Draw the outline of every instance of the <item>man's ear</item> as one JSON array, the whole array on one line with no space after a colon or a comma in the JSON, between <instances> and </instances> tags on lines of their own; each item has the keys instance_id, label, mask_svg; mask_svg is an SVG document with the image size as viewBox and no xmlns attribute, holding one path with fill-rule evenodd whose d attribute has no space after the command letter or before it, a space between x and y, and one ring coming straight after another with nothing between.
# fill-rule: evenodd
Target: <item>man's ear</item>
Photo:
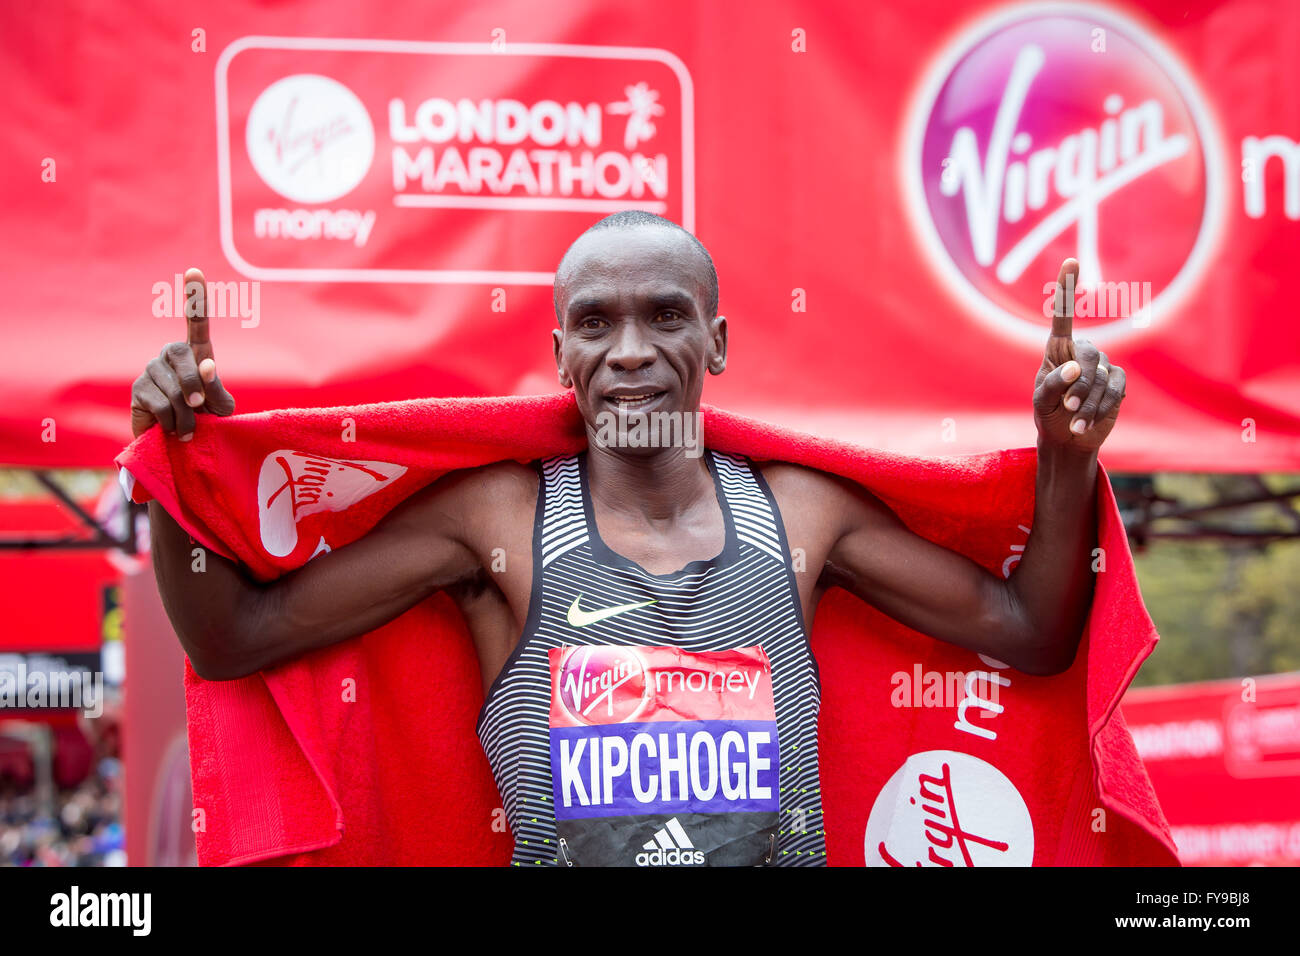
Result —
<instances>
[{"instance_id":1,"label":"man's ear","mask_svg":"<svg viewBox=\"0 0 1300 956\"><path fill-rule=\"evenodd\" d=\"M725 316L717 315L710 322L710 347L707 362L708 371L712 374L719 375L725 370L726 364L727 338L727 328Z\"/></svg>"},{"instance_id":2,"label":"man's ear","mask_svg":"<svg viewBox=\"0 0 1300 956\"><path fill-rule=\"evenodd\" d=\"M562 356L562 351L563 333L559 328L552 330L554 355L557 367L558 378L561 385L567 389L572 387L572 381L568 374L563 367Z\"/></svg>"}]
</instances>

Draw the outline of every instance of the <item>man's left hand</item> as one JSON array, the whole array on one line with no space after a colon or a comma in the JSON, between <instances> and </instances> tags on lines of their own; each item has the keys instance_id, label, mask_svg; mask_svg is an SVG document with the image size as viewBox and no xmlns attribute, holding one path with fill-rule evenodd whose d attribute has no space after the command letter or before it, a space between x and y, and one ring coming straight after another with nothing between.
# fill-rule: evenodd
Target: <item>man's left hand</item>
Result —
<instances>
[{"instance_id":1,"label":"man's left hand","mask_svg":"<svg viewBox=\"0 0 1300 956\"><path fill-rule=\"evenodd\" d=\"M1073 296L1078 273L1078 262L1068 257L1063 263L1058 277L1055 295L1053 325L1036 379L1033 403L1040 442L1075 451L1095 454L1114 426L1125 391L1125 372L1088 340L1074 340L1072 336Z\"/></svg>"}]
</instances>

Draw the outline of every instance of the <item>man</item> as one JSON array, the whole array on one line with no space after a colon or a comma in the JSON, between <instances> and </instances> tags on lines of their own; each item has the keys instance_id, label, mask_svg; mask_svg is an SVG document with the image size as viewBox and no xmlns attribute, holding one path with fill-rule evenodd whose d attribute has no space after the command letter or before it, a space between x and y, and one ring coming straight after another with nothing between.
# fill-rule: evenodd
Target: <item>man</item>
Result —
<instances>
[{"instance_id":1,"label":"man","mask_svg":"<svg viewBox=\"0 0 1300 956\"><path fill-rule=\"evenodd\" d=\"M158 504L150 503L155 569L164 605L197 674L209 680L234 679L381 626L442 588L453 596L472 634L487 698L478 727L516 839L515 862L566 864L628 863L641 854L716 865L822 862L816 750L819 679L806 636L824 590L842 586L907 626L1034 674L1056 674L1072 664L1091 601L1098 449L1116 422L1125 374L1088 342L1073 342L1067 297L1078 263L1066 259L1058 279L1056 316L1033 392L1039 456L1033 529L1015 573L1007 580L909 531L883 503L855 484L802 466L697 452L685 443L610 441L606 424L698 413L705 374L725 371L728 338L711 258L698 240L666 219L631 211L605 218L577 239L556 270L553 345L560 383L573 390L589 436L586 453L528 465L508 461L446 475L396 508L365 536L267 585L255 582L235 564L213 557L204 575L190 573L190 538ZM132 422L136 436L156 423L185 440L193 435L199 411L229 415L235 404L217 376L207 320L198 308L185 343L168 344L133 387ZM689 732L619 736L633 718L689 727ZM592 815L617 789L620 814ZM630 700L618 690L634 678L642 689Z\"/></svg>"}]
</instances>

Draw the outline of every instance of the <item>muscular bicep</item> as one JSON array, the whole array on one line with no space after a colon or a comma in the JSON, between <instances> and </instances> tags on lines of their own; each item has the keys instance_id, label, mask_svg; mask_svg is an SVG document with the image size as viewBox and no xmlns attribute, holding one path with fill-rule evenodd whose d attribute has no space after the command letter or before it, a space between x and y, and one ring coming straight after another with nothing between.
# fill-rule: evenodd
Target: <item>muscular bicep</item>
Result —
<instances>
[{"instance_id":1,"label":"muscular bicep","mask_svg":"<svg viewBox=\"0 0 1300 956\"><path fill-rule=\"evenodd\" d=\"M407 500L358 540L320 556L270 586L269 599L261 603L258 622L252 622L253 629L276 635L276 640L259 642L262 652L280 659L367 632L387 623L443 587L477 570L478 560L460 532L460 516L449 511L455 505L433 487ZM259 660L259 668L275 661Z\"/></svg>"},{"instance_id":2,"label":"muscular bicep","mask_svg":"<svg viewBox=\"0 0 1300 956\"><path fill-rule=\"evenodd\" d=\"M1004 582L968 558L915 534L884 504L862 489L844 490L843 526L828 556L826 583L841 586L906 626L937 639L1015 664L1020 644L1009 593Z\"/></svg>"},{"instance_id":3,"label":"muscular bicep","mask_svg":"<svg viewBox=\"0 0 1300 956\"><path fill-rule=\"evenodd\" d=\"M185 566L189 553L178 554L174 543L155 553L160 587L170 617L198 673L210 679L234 679L283 662L301 654L364 633L389 622L429 595L477 569L478 560L462 534L467 503L463 490L450 483L436 483L403 502L360 539L314 558L302 567L271 582L256 582L242 567L210 554L201 573ZM180 532L173 524L155 532L155 542L166 541Z\"/></svg>"}]
</instances>

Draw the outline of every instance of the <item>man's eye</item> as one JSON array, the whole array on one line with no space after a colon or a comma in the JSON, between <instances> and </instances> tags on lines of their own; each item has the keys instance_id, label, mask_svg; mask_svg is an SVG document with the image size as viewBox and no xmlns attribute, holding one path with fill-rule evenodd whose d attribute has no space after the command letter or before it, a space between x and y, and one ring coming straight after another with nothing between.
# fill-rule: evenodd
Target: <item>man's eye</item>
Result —
<instances>
[{"instance_id":1,"label":"man's eye","mask_svg":"<svg viewBox=\"0 0 1300 956\"><path fill-rule=\"evenodd\" d=\"M602 323L603 320L595 316L590 316L581 320L579 324L580 328L591 330L598 329Z\"/></svg>"},{"instance_id":2,"label":"man's eye","mask_svg":"<svg viewBox=\"0 0 1300 956\"><path fill-rule=\"evenodd\" d=\"M657 314L657 318L667 321L674 321L681 318L681 314L673 310L664 310Z\"/></svg>"}]
</instances>

